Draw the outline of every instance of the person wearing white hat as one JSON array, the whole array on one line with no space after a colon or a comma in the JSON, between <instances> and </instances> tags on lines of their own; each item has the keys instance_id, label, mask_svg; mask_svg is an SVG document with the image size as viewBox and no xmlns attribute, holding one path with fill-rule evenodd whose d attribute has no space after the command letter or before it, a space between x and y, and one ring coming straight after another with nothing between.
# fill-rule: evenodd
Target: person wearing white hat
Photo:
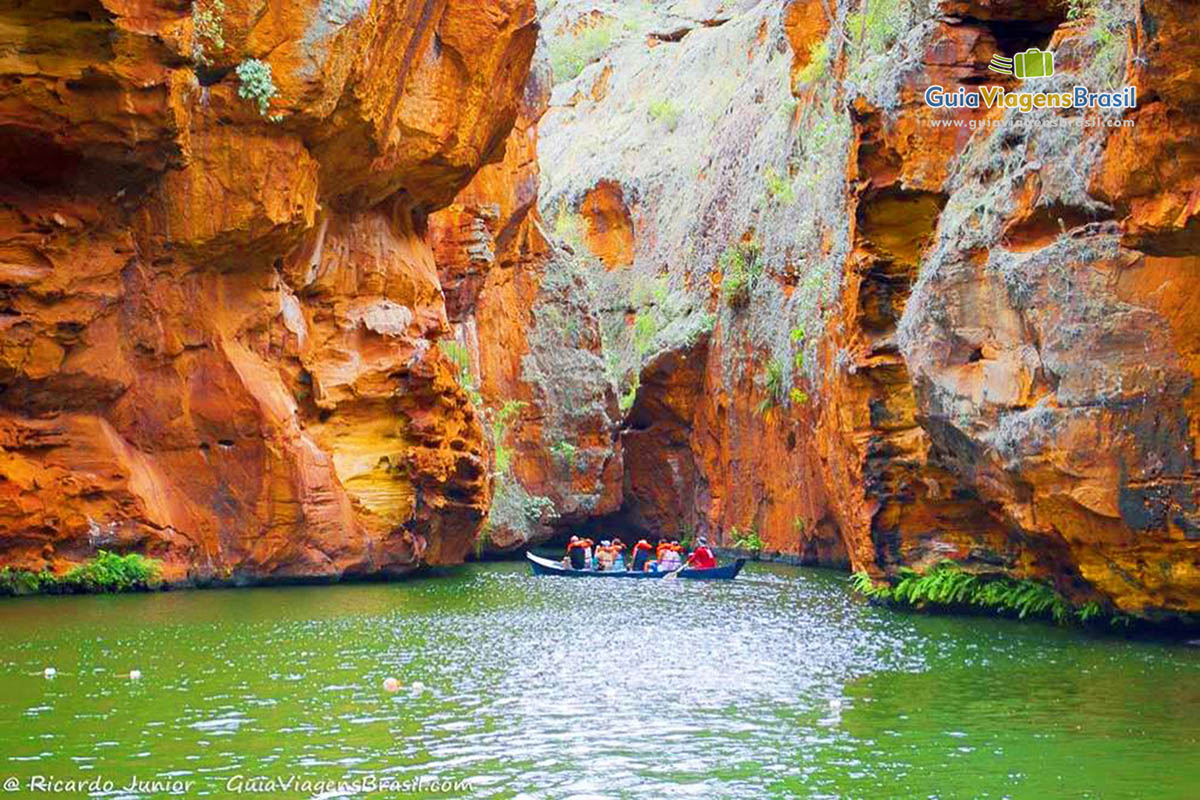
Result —
<instances>
[{"instance_id":1,"label":"person wearing white hat","mask_svg":"<svg viewBox=\"0 0 1200 800\"><path fill-rule=\"evenodd\" d=\"M697 541L697 547L688 558L685 566L695 569L711 569L717 567L717 562L715 556L709 547L706 537L700 537Z\"/></svg>"}]
</instances>

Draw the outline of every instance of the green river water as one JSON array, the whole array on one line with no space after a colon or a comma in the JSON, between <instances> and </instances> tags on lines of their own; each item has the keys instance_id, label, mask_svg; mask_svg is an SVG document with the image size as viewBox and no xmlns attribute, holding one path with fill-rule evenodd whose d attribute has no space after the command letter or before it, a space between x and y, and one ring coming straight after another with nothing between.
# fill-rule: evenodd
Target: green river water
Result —
<instances>
[{"instance_id":1,"label":"green river water","mask_svg":"<svg viewBox=\"0 0 1200 800\"><path fill-rule=\"evenodd\" d=\"M535 579L522 563L475 565L401 583L182 592L129 596L32 598L0 602L0 780L12 797L229 797L393 797L399 780L471 779L471 790L438 783L439 796L573 798L945 797L1086 798L1200 798L1200 650L1177 643L1104 638L1039 623L905 614L870 606L851 596L843 576L821 571L752 564L735 583ZM30 791L30 781L111 781L57 794ZM406 686L393 696L380 688L389 675Z\"/></svg>"}]
</instances>

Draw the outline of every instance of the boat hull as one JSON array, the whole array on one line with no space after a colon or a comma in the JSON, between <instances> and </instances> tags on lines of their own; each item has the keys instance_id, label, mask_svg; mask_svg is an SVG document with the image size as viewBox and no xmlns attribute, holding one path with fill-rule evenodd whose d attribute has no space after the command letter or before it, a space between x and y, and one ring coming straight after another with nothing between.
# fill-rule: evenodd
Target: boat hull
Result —
<instances>
[{"instance_id":1,"label":"boat hull","mask_svg":"<svg viewBox=\"0 0 1200 800\"><path fill-rule=\"evenodd\" d=\"M576 570L565 567L559 563L527 552L526 556L530 563L535 575L546 575L576 578L593 578L647 580L662 579L673 573L661 572L606 571ZM738 559L733 563L710 569L684 569L679 574L679 579L698 580L731 580L737 577L744 566L746 559Z\"/></svg>"}]
</instances>

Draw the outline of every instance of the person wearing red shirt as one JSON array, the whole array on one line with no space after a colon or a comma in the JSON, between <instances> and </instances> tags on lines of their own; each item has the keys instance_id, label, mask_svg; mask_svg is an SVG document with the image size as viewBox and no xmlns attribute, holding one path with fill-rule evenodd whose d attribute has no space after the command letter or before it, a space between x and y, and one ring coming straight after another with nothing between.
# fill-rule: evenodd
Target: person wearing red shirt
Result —
<instances>
[{"instance_id":1,"label":"person wearing red shirt","mask_svg":"<svg viewBox=\"0 0 1200 800\"><path fill-rule=\"evenodd\" d=\"M698 546L688 558L686 566L696 569L711 569L717 567L717 561L712 551L708 546L706 538L702 537L698 539Z\"/></svg>"}]
</instances>

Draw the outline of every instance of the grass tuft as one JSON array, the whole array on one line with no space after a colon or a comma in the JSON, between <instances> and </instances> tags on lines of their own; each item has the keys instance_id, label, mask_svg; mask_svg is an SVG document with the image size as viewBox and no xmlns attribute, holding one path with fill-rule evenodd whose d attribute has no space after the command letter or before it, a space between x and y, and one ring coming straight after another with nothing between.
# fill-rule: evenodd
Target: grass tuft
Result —
<instances>
[{"instance_id":1,"label":"grass tuft","mask_svg":"<svg viewBox=\"0 0 1200 800\"><path fill-rule=\"evenodd\" d=\"M554 83L557 84L572 80L587 66L600 58L612 44L615 33L615 25L613 19L606 19L597 24L586 28L573 36L552 40L549 49L549 55Z\"/></svg>"}]
</instances>

